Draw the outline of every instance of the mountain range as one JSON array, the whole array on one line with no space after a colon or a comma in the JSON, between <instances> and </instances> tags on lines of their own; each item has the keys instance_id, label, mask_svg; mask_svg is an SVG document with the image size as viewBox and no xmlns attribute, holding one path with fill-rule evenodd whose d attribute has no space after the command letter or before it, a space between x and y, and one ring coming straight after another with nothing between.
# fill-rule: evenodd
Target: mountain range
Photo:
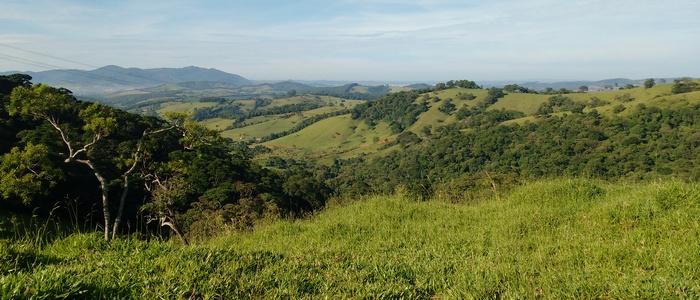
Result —
<instances>
[{"instance_id":1,"label":"mountain range","mask_svg":"<svg viewBox=\"0 0 700 300\"><path fill-rule=\"evenodd\" d=\"M31 75L35 83L43 83L68 88L76 94L83 96L91 96L104 95L130 90L149 88L173 84L197 88L210 88L214 85L222 85L228 88L237 88L251 86L267 86L272 85L281 91L295 90L299 92L304 92L318 88L331 88L336 89L351 88L356 85L382 87L387 82L343 81L329 81L325 80L311 81L253 81L239 75L225 72L217 69L192 66L180 68L160 68L144 69L131 67L127 68L114 65L110 65L92 70L62 69L35 72L29 71L16 71L0 72L0 75L19 73ZM645 79L636 79L617 78L594 81L557 81L551 82L529 81L477 81L485 87L493 86L498 87L514 83L531 89L542 90L548 88L559 89L563 88L573 90L585 85L591 90L601 90L612 87L623 86L628 84L640 85ZM411 85L399 84L388 84L392 86L404 86L409 89L423 89L431 86L423 83L411 82ZM674 80L672 78L656 79L661 82Z\"/></svg>"},{"instance_id":2,"label":"mountain range","mask_svg":"<svg viewBox=\"0 0 700 300\"><path fill-rule=\"evenodd\" d=\"M224 83L230 86L242 86L254 84L251 81L239 75L227 73L216 69L191 66L182 68L155 68L151 69L131 68L111 65L92 70L63 69L34 72L20 72L16 71L4 72L0 74L23 73L32 76L33 82L42 83L68 88L78 95L96 95L119 91L151 87L172 83L193 82L203 81Z\"/></svg>"}]
</instances>

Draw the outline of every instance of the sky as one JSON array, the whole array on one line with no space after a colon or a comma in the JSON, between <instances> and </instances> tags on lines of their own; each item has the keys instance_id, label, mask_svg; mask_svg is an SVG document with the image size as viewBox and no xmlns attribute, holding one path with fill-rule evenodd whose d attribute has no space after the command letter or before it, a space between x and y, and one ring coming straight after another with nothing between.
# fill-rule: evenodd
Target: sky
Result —
<instances>
[{"instance_id":1,"label":"sky","mask_svg":"<svg viewBox=\"0 0 700 300\"><path fill-rule=\"evenodd\" d=\"M61 68L91 69L106 65L147 68L197 66L215 68L254 79L435 81L453 79L490 80L588 80L624 77L629 78L700 76L700 0L495 0L487 1L465 0L355 0L241 1L187 0L151 1L41 0L3 0L0 4L0 71L14 70L31 71Z\"/></svg>"}]
</instances>

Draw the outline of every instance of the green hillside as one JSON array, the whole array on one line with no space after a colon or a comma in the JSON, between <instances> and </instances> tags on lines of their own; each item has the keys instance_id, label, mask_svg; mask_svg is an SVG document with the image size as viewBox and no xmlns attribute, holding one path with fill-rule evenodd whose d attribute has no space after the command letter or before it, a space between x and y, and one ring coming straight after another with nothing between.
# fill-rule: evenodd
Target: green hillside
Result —
<instances>
[{"instance_id":1,"label":"green hillside","mask_svg":"<svg viewBox=\"0 0 700 300\"><path fill-rule=\"evenodd\" d=\"M328 161L338 157L350 157L366 153L371 153L383 148L393 136L387 124L383 123L371 128L365 122L354 120L348 115L342 115L320 121L298 132L262 144L272 149L274 154L286 157L308 157Z\"/></svg>"},{"instance_id":2,"label":"green hillside","mask_svg":"<svg viewBox=\"0 0 700 300\"><path fill-rule=\"evenodd\" d=\"M364 122L352 119L348 116L334 117L326 122L311 126L307 129L263 144L273 149L273 156L292 157L325 158L325 162L332 158L347 158L370 153L382 154L387 152L386 142L395 140L398 133L381 127L375 128L369 127L365 132L355 132L355 127L362 128ZM673 84L660 84L648 89L642 87L620 90L583 93L567 93L560 96L570 99L574 105L580 105L584 112L597 111L605 116L625 115L633 112L635 107L641 104L655 107L672 109L691 106L700 103L700 92L673 94L671 90ZM415 102L427 107L407 129L421 137L443 126L465 122L459 119L459 109L464 108L474 109L482 103L488 94L486 89L449 88L419 95ZM485 112L496 112L501 110L521 112L523 116L503 121L502 124L522 124L539 121L538 111L542 105L548 102L556 94L506 93L504 97L500 98L493 104L486 107ZM273 117L267 119L268 125L257 124L238 129L241 132L255 136L262 136L294 125L289 120ZM555 111L546 115L559 116L569 112L564 108L554 107ZM443 106L448 102L455 106L453 112L445 112Z\"/></svg>"},{"instance_id":3,"label":"green hillside","mask_svg":"<svg viewBox=\"0 0 700 300\"><path fill-rule=\"evenodd\" d=\"M210 128L222 132L223 136L236 140L255 142L262 138L264 142L274 134L281 136L263 144L274 151L263 157L276 156L293 158L304 157L329 162L336 158L350 158L368 154L381 154L394 149L391 145L398 133L390 130L387 123L375 128L361 121L351 119L349 115L335 117L332 113L347 109L351 110L364 100L351 100L327 96L301 95L290 97L274 99L261 103L251 100L233 100L221 102L166 102L158 104L158 114L169 112L183 112L190 113L202 108L217 109L235 106L240 111L233 117L208 117L200 122ZM630 89L582 93L568 93L560 95L571 100L573 104L583 106L583 113L595 110L604 115L609 116L630 114L639 104L664 108L686 107L700 102L700 92L672 94L672 84L661 84L650 88L637 87ZM444 126L463 122L459 115L459 110L464 108L475 109L484 102L489 92L485 89L469 89L456 87L420 94L414 101L427 107L407 129L419 136L423 136ZM522 116L503 121L502 124L521 124L538 121L538 110L556 94L509 92L487 107L485 111L497 111L501 110L521 112ZM266 114L275 109L292 109L294 105L303 106L300 111L292 113ZM301 126L303 122L309 122L312 117L325 114L330 119ZM548 114L560 116L568 111L554 107L556 111ZM351 86L353 92L360 92L367 90L364 86ZM447 112L444 107L450 104L455 108ZM255 112L258 116L244 116ZM299 126L308 127L295 131Z\"/></svg>"},{"instance_id":4,"label":"green hillside","mask_svg":"<svg viewBox=\"0 0 700 300\"><path fill-rule=\"evenodd\" d=\"M339 98L324 96L298 96L288 98L276 99L272 100L269 104L256 110L256 112L262 113L262 115L248 118L241 122L239 127L227 129L222 131L222 135L237 140L241 140L254 141L259 138L263 138L272 134L278 133L293 129L305 120L315 117L327 115L350 109L365 101L359 100L348 100ZM309 109L296 112L273 114L264 114L277 108L282 108L297 105L309 105L314 104ZM205 119L204 124L208 124ZM233 122L236 120L229 120ZM218 128L209 127L213 129Z\"/></svg>"},{"instance_id":5,"label":"green hillside","mask_svg":"<svg viewBox=\"0 0 700 300\"><path fill-rule=\"evenodd\" d=\"M97 234L74 234L39 247L27 242L0 243L0 299L57 296L71 298L371 298L452 298L456 299L517 298L643 298L650 299L700 297L700 245L697 241L700 231L697 216L700 212L700 189L698 185L669 181L650 184L617 184L594 181L561 179L531 183L499 196L472 203L453 204L438 200L421 202L408 200L404 196L372 197L341 207L330 208L304 221L279 221L260 226L252 232L234 233L194 246L183 246L175 242L143 241L132 238L118 239L107 245Z\"/></svg>"}]
</instances>

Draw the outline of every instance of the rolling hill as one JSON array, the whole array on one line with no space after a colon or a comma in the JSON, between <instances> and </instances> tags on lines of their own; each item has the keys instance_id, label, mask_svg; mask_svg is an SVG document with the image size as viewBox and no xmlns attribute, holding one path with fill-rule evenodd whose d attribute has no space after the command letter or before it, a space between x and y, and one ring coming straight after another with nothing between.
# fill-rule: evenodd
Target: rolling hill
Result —
<instances>
[{"instance_id":1,"label":"rolling hill","mask_svg":"<svg viewBox=\"0 0 700 300\"><path fill-rule=\"evenodd\" d=\"M369 127L361 120L354 120L349 115L333 116L326 120L309 126L301 131L264 143L264 145L273 149L273 154L291 158L302 156L330 162L335 158L347 158L365 155L381 155L397 148L391 146L396 139L399 133L390 131L388 123L380 121L377 126ZM661 84L648 89L641 87L623 90L562 94L575 105L582 107L584 112L596 111L605 116L625 115L633 112L638 105L644 105L665 108L673 108L686 107L700 103L700 91L677 94L671 92L672 84ZM488 90L475 89L452 88L421 94L414 103L426 106L426 111L421 113L407 130L417 135L423 137L444 126L462 122L459 118L459 110L463 108L473 109L485 100ZM502 122L502 124L525 124L529 122L536 122L544 116L538 115L538 109L556 95L521 93L508 93L486 108L486 112L513 111L523 115ZM449 113L440 110L448 101L456 108ZM553 115L559 115L572 112L559 109ZM475 99L468 100L462 95L472 95Z\"/></svg>"}]
</instances>

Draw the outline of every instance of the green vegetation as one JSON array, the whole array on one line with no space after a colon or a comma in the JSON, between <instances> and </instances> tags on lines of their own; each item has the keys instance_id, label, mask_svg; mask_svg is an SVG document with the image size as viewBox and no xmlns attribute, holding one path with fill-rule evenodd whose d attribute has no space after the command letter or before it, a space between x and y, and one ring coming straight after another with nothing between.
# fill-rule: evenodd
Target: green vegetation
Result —
<instances>
[{"instance_id":1,"label":"green vegetation","mask_svg":"<svg viewBox=\"0 0 700 300\"><path fill-rule=\"evenodd\" d=\"M130 298L369 298L699 298L698 239L700 228L695 220L700 210L700 150L700 93L697 82L685 78L670 84L649 84L606 92L534 91L516 85L485 89L468 80L443 82L431 90L400 91L367 101L312 95L292 83L280 83L288 91L280 95L242 100L213 95L194 102L164 99L144 105L141 116L100 104L80 102L68 90L32 84L28 75L0 76L0 264L0 298L95 297ZM385 89L351 85L344 93L386 93ZM188 89L211 89L211 85L192 83ZM180 84L160 87L164 92L184 87Z\"/></svg>"},{"instance_id":2,"label":"green vegetation","mask_svg":"<svg viewBox=\"0 0 700 300\"><path fill-rule=\"evenodd\" d=\"M407 200L404 196L372 197L343 207L331 208L307 220L276 222L262 226L249 233L231 233L212 241L191 246L170 242L123 239L107 244L94 234L74 234L40 246L23 241L0 243L0 297L137 298L425 298L694 298L700 296L700 272L697 267L700 256L698 215L700 211L700 186L671 181L648 184L608 184L595 181L566 179L531 183L495 197L469 204L452 204L437 200L425 202Z\"/></svg>"},{"instance_id":3,"label":"green vegetation","mask_svg":"<svg viewBox=\"0 0 700 300\"><path fill-rule=\"evenodd\" d=\"M692 80L688 79L678 79L680 80L675 80L675 81L672 88L672 92L675 94L686 93L700 90L700 84Z\"/></svg>"},{"instance_id":4,"label":"green vegetation","mask_svg":"<svg viewBox=\"0 0 700 300\"><path fill-rule=\"evenodd\" d=\"M168 231L152 230L162 226L184 241L192 238L205 237L226 228L248 229L261 219L300 216L322 207L330 193L325 183L306 170L289 168L283 171L273 171L261 168L251 161L252 149L224 138L184 115L170 114L164 119L135 115L96 103L79 102L69 91L39 84L31 85L29 76L1 76L0 81L0 99L3 146L0 161L0 191L4 210L20 212L33 209L40 214L47 214L63 199L76 199L75 205L83 214L75 217L86 226L100 224L106 241L113 240L132 228L127 224L141 224L139 231L146 235L167 236Z\"/></svg>"},{"instance_id":5,"label":"green vegetation","mask_svg":"<svg viewBox=\"0 0 700 300\"><path fill-rule=\"evenodd\" d=\"M462 122L440 127L422 143L387 153L381 157L343 161L333 184L341 193L366 194L389 192L401 184L416 193L430 195L441 189L460 188L442 185L447 181L456 180L457 185L472 180L474 175L489 172L503 176L505 181L564 175L587 176L607 179L624 178L648 179L666 176L672 176L692 180L700 180L700 168L696 167L699 158L697 149L700 133L700 103L685 108L669 110L640 105L624 116L605 117L597 112L550 115L525 124L498 125L504 121L518 117L518 113L505 111L490 111L467 116Z\"/></svg>"},{"instance_id":6,"label":"green vegetation","mask_svg":"<svg viewBox=\"0 0 700 300\"><path fill-rule=\"evenodd\" d=\"M415 92L400 92L383 97L381 100L362 104L355 107L352 112L352 119L362 119L372 127L381 121L388 122L391 128L394 133L399 133L413 124L421 113L427 110L427 105L416 104L415 101L419 94Z\"/></svg>"},{"instance_id":7,"label":"green vegetation","mask_svg":"<svg viewBox=\"0 0 700 300\"><path fill-rule=\"evenodd\" d=\"M318 160L322 162L331 162L337 158L348 158L369 153L374 153L383 148L393 139L391 131L386 122L380 122L372 127L359 120L353 120L349 115L331 117L313 124L295 133L269 141L263 144L272 149L274 155L290 158L305 158L311 160Z\"/></svg>"}]
</instances>

